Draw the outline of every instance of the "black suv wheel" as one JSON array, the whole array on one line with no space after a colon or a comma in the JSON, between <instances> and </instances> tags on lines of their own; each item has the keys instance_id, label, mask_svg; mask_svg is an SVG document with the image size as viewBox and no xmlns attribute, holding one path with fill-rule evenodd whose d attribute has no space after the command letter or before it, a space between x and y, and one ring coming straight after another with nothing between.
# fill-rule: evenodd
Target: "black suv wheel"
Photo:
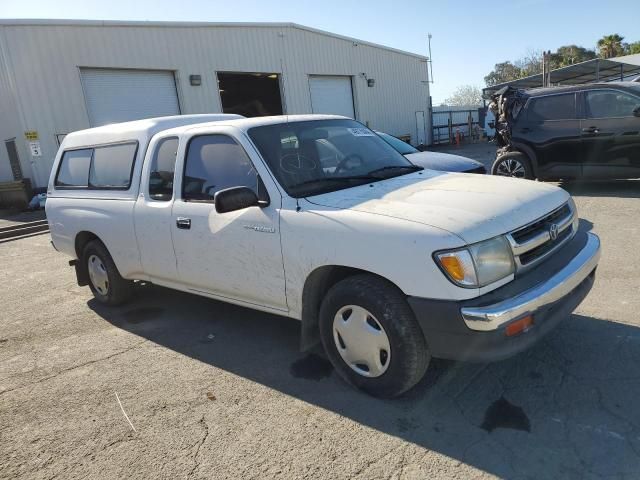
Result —
<instances>
[{"instance_id":1,"label":"black suv wheel","mask_svg":"<svg viewBox=\"0 0 640 480\"><path fill-rule=\"evenodd\" d=\"M533 179L533 173L530 161L526 155L520 152L508 152L498 157L494 162L492 169L492 174L495 175L526 179Z\"/></svg>"}]
</instances>

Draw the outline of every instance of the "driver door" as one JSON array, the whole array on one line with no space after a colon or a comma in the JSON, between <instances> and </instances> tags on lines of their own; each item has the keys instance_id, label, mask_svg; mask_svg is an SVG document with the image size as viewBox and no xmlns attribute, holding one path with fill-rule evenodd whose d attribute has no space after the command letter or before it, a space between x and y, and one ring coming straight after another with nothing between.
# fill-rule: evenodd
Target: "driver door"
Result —
<instances>
[{"instance_id":1,"label":"driver door","mask_svg":"<svg viewBox=\"0 0 640 480\"><path fill-rule=\"evenodd\" d=\"M280 240L279 218L281 197L265 167L251 146L236 129L221 127L191 136L177 171L183 172L177 189L180 193L173 206L173 239L179 279L191 290L225 299L281 311L287 311L283 262ZM269 204L261 207L256 206L225 213L217 213L214 204L214 194L222 189L245 186L253 189L261 199L269 199ZM250 158L248 151L253 152L254 158Z\"/></svg>"}]
</instances>

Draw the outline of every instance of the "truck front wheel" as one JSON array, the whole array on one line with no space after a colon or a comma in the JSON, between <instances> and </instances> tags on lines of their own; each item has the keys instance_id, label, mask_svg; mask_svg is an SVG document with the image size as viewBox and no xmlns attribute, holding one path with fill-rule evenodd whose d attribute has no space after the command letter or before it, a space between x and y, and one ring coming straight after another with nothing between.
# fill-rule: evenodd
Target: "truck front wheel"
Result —
<instances>
[{"instance_id":1,"label":"truck front wheel","mask_svg":"<svg viewBox=\"0 0 640 480\"><path fill-rule=\"evenodd\" d=\"M327 355L338 372L346 381L376 397L394 397L408 390L421 380L428 366L430 355L423 334L403 294L394 286L374 275L363 274L349 277L339 282L330 289L323 300L320 311L320 335Z\"/></svg>"},{"instance_id":2,"label":"truck front wheel","mask_svg":"<svg viewBox=\"0 0 640 480\"><path fill-rule=\"evenodd\" d=\"M112 258L104 244L98 240L93 240L86 245L83 254L83 261L88 273L89 285L95 298L100 302L106 305L115 306L122 304L130 297L132 282L122 278L118 271Z\"/></svg>"}]
</instances>

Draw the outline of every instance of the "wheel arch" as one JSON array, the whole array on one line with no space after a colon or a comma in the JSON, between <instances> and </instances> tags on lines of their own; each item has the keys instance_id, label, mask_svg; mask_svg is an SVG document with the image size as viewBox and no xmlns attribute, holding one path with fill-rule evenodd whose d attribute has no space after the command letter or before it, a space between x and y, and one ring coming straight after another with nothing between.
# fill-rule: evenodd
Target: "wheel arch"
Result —
<instances>
[{"instance_id":1,"label":"wheel arch","mask_svg":"<svg viewBox=\"0 0 640 480\"><path fill-rule=\"evenodd\" d=\"M305 281L302 293L301 331L300 344L301 351L306 351L312 348L320 342L319 331L319 315L321 303L329 289L342 280L351 276L363 274L371 275L379 278L390 284L404 294L400 288L395 283L384 277L374 272L359 268L342 265L324 265L313 270L307 277Z\"/></svg>"},{"instance_id":2,"label":"wheel arch","mask_svg":"<svg viewBox=\"0 0 640 480\"><path fill-rule=\"evenodd\" d=\"M75 237L74 245L77 259L81 260L82 258L83 251L85 247L90 241L97 240L102 241L96 234L90 231L80 231Z\"/></svg>"},{"instance_id":3,"label":"wheel arch","mask_svg":"<svg viewBox=\"0 0 640 480\"><path fill-rule=\"evenodd\" d=\"M94 233L89 231L81 231L75 236L74 247L77 259L74 264L77 280L79 286L86 286L89 282L89 277L86 265L82 258L84 249L88 243L94 240L98 240L102 242L98 236Z\"/></svg>"},{"instance_id":4,"label":"wheel arch","mask_svg":"<svg viewBox=\"0 0 640 480\"><path fill-rule=\"evenodd\" d=\"M532 170L534 178L539 178L539 168L537 156L535 153L534 149L527 145L519 142L515 142L511 144L511 148L508 152L518 152L526 156L530 163Z\"/></svg>"}]
</instances>

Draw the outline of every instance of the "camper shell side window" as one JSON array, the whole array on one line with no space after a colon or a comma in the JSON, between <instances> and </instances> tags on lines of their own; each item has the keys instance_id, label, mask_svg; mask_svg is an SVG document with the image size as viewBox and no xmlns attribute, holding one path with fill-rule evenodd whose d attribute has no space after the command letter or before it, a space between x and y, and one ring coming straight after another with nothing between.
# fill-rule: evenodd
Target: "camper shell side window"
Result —
<instances>
[{"instance_id":1,"label":"camper shell side window","mask_svg":"<svg viewBox=\"0 0 640 480\"><path fill-rule=\"evenodd\" d=\"M139 144L135 140L115 143L70 149L63 152L54 183L56 189L120 190L130 190L134 166Z\"/></svg>"}]
</instances>

